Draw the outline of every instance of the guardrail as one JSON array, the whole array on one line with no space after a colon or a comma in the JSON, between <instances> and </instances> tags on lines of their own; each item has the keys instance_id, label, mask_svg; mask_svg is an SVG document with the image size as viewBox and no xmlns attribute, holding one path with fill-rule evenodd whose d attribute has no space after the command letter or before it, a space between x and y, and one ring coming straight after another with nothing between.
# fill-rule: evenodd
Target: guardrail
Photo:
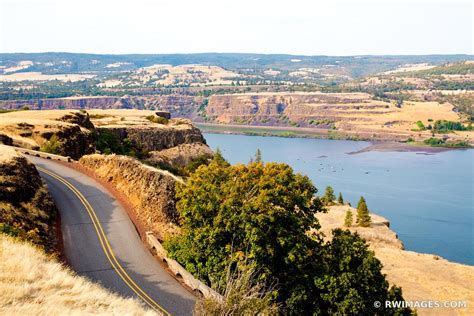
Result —
<instances>
[{"instance_id":1,"label":"guardrail","mask_svg":"<svg viewBox=\"0 0 474 316\"><path fill-rule=\"evenodd\" d=\"M165 263L166 263L170 271L177 277L182 279L183 283L185 284L195 292L200 293L203 297L215 299L219 301L223 301L223 296L200 281L196 279L193 275L183 268L178 262L173 259L167 257L167 252L161 244L157 239L152 232L146 232L146 239L150 247L155 251L157 256Z\"/></svg>"},{"instance_id":2,"label":"guardrail","mask_svg":"<svg viewBox=\"0 0 474 316\"><path fill-rule=\"evenodd\" d=\"M55 160L68 162L72 162L73 160L72 158L68 156L64 156L38 151L19 147L4 145L14 149L15 150L21 153L38 157Z\"/></svg>"}]
</instances>

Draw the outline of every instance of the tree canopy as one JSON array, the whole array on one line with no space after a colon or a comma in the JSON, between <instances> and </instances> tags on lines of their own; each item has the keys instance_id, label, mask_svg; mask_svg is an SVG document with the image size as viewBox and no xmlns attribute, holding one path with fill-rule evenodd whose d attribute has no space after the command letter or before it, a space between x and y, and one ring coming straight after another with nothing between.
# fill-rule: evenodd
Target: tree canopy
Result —
<instances>
[{"instance_id":1,"label":"tree canopy","mask_svg":"<svg viewBox=\"0 0 474 316\"><path fill-rule=\"evenodd\" d=\"M327 205L331 205L336 199L334 192L334 190L331 186L327 186L325 190L324 196L322 198L323 202Z\"/></svg>"},{"instance_id":2,"label":"tree canopy","mask_svg":"<svg viewBox=\"0 0 474 316\"><path fill-rule=\"evenodd\" d=\"M253 162L246 165L241 164L230 166L218 152L209 165L202 165L190 176L186 184L177 184L177 208L183 233L167 241L164 245L170 256L179 262L194 275L215 289L225 288L227 267L237 267L240 263L250 262L258 273L254 281L271 286L273 300L289 314L319 314L329 311L365 311L361 306L374 306L367 300L377 298L381 300L387 296L387 287L379 287L386 280L380 272L380 261L366 262L364 258L375 259L363 240L358 237L336 236L332 243L325 243L318 231L320 227L315 214L325 208L316 196L317 190L308 177L297 174L287 164ZM365 250L355 255L347 249L354 241ZM365 281L351 291L349 287L360 279ZM348 276L355 279L344 280ZM368 275L359 276L360 272ZM340 290L337 285L344 286Z\"/></svg>"}]
</instances>

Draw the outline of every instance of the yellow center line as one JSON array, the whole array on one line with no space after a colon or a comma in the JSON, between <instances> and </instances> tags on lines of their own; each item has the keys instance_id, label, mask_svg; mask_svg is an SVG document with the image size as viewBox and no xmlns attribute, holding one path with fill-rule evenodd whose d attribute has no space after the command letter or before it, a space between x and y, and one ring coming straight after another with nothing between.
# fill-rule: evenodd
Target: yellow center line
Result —
<instances>
[{"instance_id":1,"label":"yellow center line","mask_svg":"<svg viewBox=\"0 0 474 316\"><path fill-rule=\"evenodd\" d=\"M171 314L144 292L131 278L120 264L116 258L110 245L94 209L93 208L81 192L77 189L69 182L60 176L50 171L40 167L37 167L38 170L54 178L62 183L70 189L78 198L84 206L91 219L104 252L113 268L131 290L137 294L144 302L154 310L165 315L171 315Z\"/></svg>"}]
</instances>

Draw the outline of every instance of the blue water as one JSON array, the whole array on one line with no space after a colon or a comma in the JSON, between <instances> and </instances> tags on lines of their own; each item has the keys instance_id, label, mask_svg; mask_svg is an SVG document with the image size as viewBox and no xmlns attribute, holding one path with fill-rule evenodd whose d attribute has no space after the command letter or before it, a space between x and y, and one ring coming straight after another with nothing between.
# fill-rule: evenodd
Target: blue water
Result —
<instances>
[{"instance_id":1,"label":"blue water","mask_svg":"<svg viewBox=\"0 0 474 316\"><path fill-rule=\"evenodd\" d=\"M365 196L370 210L385 217L390 220L392 229L397 233L407 249L419 252L436 254L452 261L474 265L474 228L473 224L474 202L473 174L474 170L474 150L455 150L429 155L423 155L412 152L369 152L353 155L346 154L363 148L371 144L364 142L294 138L286 138L217 134L205 134L206 141L213 149L220 148L225 158L231 163L247 163L259 147L262 152L263 160L288 163L298 172L309 176L321 193L328 184L332 186L337 193L341 192L346 200L355 206L360 196Z\"/></svg>"}]
</instances>

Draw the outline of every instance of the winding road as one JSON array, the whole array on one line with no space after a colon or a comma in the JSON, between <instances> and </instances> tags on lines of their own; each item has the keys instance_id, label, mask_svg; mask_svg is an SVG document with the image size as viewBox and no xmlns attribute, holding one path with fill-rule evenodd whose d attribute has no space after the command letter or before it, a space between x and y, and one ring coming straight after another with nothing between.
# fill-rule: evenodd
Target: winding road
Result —
<instances>
[{"instance_id":1,"label":"winding road","mask_svg":"<svg viewBox=\"0 0 474 316\"><path fill-rule=\"evenodd\" d=\"M65 257L71 266L78 274L100 283L107 288L126 297L134 297L142 300L148 308L164 315L192 315L193 308L195 303L195 297L167 272L157 261L145 247L127 213L123 207L108 190L93 179L82 173L57 162L28 155L28 159L36 165L50 192L61 214L61 224L64 246Z\"/></svg>"}]
</instances>

